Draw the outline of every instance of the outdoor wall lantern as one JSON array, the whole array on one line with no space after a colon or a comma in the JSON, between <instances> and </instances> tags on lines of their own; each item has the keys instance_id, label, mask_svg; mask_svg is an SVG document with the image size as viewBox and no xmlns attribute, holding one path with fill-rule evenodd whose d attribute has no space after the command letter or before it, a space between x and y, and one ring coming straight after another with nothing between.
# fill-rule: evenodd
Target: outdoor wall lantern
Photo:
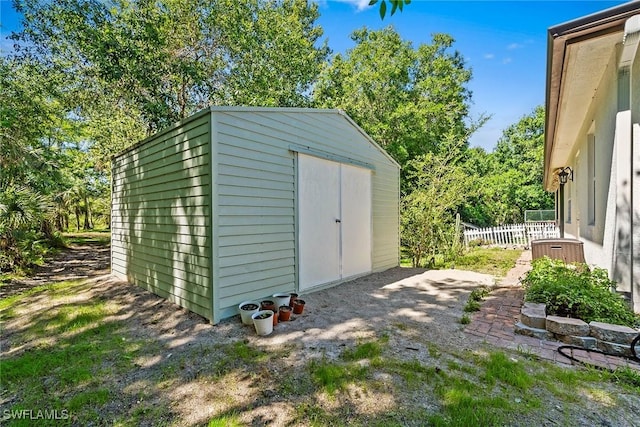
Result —
<instances>
[{"instance_id":1,"label":"outdoor wall lantern","mask_svg":"<svg viewBox=\"0 0 640 427\"><path fill-rule=\"evenodd\" d=\"M573 171L570 166L565 166L567 167L562 168L557 172L559 180L560 185L559 194L559 218L560 238L564 238L564 226L565 222L564 217L564 186L569 180L573 181Z\"/></svg>"},{"instance_id":2,"label":"outdoor wall lantern","mask_svg":"<svg viewBox=\"0 0 640 427\"><path fill-rule=\"evenodd\" d=\"M565 185L568 181L569 180L573 181L573 170L568 166L567 166L563 168L558 172L559 182L561 185Z\"/></svg>"}]
</instances>

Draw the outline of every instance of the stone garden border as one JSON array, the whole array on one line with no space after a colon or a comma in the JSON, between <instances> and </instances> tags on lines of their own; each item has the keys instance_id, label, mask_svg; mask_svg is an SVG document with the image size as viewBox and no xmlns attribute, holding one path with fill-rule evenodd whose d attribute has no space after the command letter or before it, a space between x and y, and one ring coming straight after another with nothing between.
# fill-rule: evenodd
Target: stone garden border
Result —
<instances>
[{"instance_id":1,"label":"stone garden border","mask_svg":"<svg viewBox=\"0 0 640 427\"><path fill-rule=\"evenodd\" d=\"M640 331L630 327L593 321L588 324L580 319L551 316L546 316L546 304L525 302L521 309L520 320L515 326L515 333L547 340L557 340L567 344L582 347L586 349L595 349L613 355L629 357L633 357L631 350L631 342L639 335Z\"/></svg>"}]
</instances>

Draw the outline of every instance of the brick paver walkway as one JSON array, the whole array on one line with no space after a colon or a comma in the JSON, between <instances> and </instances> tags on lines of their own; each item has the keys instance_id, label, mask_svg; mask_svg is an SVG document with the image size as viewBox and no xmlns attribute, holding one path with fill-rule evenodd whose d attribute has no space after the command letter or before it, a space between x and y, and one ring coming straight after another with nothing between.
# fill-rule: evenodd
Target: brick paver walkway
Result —
<instances>
[{"instance_id":1,"label":"brick paver walkway","mask_svg":"<svg viewBox=\"0 0 640 427\"><path fill-rule=\"evenodd\" d=\"M490 293L483 303L480 310L471 316L471 322L465 329L466 333L483 338L489 343L499 347L512 349L535 355L543 359L567 366L577 363L562 355L557 350L563 343L555 341L550 341L516 334L514 326L518 322L523 301L524 291L520 284L520 279L530 268L531 255L530 251L524 251L516 265L500 283L500 287ZM607 369L613 369L624 366L640 371L640 363L620 357L610 356L582 350L574 350L571 354L575 358L592 365Z\"/></svg>"}]
</instances>

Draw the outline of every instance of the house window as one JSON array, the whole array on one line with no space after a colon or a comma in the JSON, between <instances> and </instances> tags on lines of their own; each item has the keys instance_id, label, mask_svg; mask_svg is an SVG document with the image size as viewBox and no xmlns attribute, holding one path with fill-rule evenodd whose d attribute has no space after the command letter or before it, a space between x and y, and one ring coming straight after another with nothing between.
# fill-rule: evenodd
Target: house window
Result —
<instances>
[{"instance_id":1,"label":"house window","mask_svg":"<svg viewBox=\"0 0 640 427\"><path fill-rule=\"evenodd\" d=\"M587 142L588 144L588 184L587 182L588 190L587 198L588 208L588 225L595 225L596 217L596 181L595 164L596 160L595 145L595 135L589 133Z\"/></svg>"}]
</instances>

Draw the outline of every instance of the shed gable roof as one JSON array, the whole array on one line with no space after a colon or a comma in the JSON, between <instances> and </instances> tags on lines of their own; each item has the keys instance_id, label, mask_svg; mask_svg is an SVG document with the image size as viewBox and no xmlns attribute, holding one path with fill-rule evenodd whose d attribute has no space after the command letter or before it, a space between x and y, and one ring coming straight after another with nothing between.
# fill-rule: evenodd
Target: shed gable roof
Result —
<instances>
[{"instance_id":1,"label":"shed gable roof","mask_svg":"<svg viewBox=\"0 0 640 427\"><path fill-rule=\"evenodd\" d=\"M157 138L161 135L168 133L203 115L228 112L269 113L273 114L282 113L294 113L310 115L325 115L333 117L337 120L344 120L370 144L376 148L386 159L396 167L400 169L400 165L378 144L350 117L343 110L335 109L322 109L310 108L288 107L262 107L240 106L211 106L192 115L182 120L167 128L161 130L155 134L126 148L111 158L116 158L131 150L149 141Z\"/></svg>"},{"instance_id":2,"label":"shed gable roof","mask_svg":"<svg viewBox=\"0 0 640 427\"><path fill-rule=\"evenodd\" d=\"M377 143L350 117L343 110L337 109L323 109L311 108L289 107L261 107L239 106L213 106L208 109L213 113L220 112L231 112L270 113L276 114L279 113L296 113L309 115L313 116L319 114L333 117L337 120L345 120L365 139L378 150L392 163L400 169L400 165Z\"/></svg>"}]
</instances>

